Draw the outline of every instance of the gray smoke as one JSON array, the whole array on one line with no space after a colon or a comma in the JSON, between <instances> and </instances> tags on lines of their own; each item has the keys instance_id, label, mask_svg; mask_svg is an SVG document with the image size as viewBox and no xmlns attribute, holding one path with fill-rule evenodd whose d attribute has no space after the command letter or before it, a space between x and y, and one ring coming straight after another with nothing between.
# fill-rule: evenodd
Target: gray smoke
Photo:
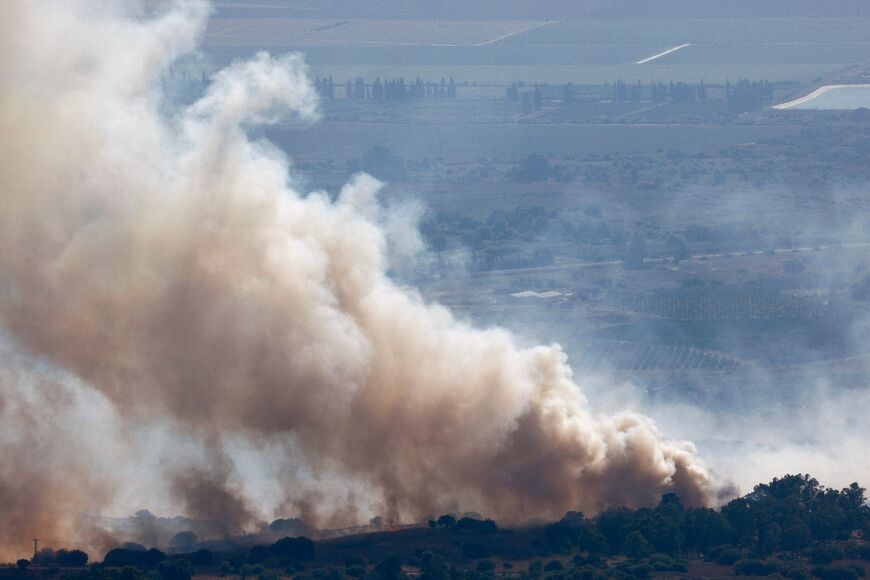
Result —
<instances>
[{"instance_id":1,"label":"gray smoke","mask_svg":"<svg viewBox=\"0 0 870 580\"><path fill-rule=\"evenodd\" d=\"M223 520L226 533L243 530L259 517L295 510L314 520L336 524L381 513L390 521L408 521L429 514L472 509L506 520L559 516L570 508L593 512L610 504L653 504L663 492L675 491L689 504L710 504L717 485L689 443L666 440L647 417L628 412L602 416L593 414L558 345L521 349L506 330L473 328L386 277L388 246L375 199L380 184L366 175L355 176L333 202L324 192L295 192L284 156L268 143L248 140L244 128L293 116L305 121L316 120L318 103L301 57L260 55L219 72L203 96L190 106L175 109L161 94L160 75L182 55L194 50L209 8L201 0L178 1L152 8L113 2L9 0L0 6L0 131L0 314L8 345L0 385L1 438L6 442L0 481L0 533L4 535L85 534L78 512L98 513L148 498L194 517Z\"/></svg>"}]
</instances>

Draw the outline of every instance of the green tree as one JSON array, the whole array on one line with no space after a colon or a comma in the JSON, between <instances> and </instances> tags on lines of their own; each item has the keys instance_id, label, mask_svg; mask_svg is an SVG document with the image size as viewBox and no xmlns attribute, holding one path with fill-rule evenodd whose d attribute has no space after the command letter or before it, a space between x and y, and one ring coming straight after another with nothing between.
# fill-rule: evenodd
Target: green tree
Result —
<instances>
[{"instance_id":1,"label":"green tree","mask_svg":"<svg viewBox=\"0 0 870 580\"><path fill-rule=\"evenodd\" d=\"M543 156L536 154L529 154L512 173L513 179L518 182L523 183L529 183L547 181L553 174L553 169L548 160Z\"/></svg>"},{"instance_id":2,"label":"green tree","mask_svg":"<svg viewBox=\"0 0 870 580\"><path fill-rule=\"evenodd\" d=\"M425 552L421 558L421 580L449 580L450 576L450 566L446 559L441 555L430 552Z\"/></svg>"},{"instance_id":3,"label":"green tree","mask_svg":"<svg viewBox=\"0 0 870 580\"><path fill-rule=\"evenodd\" d=\"M449 514L444 514L437 519L437 526L443 528L448 528L453 527L456 523L456 518Z\"/></svg>"},{"instance_id":4,"label":"green tree","mask_svg":"<svg viewBox=\"0 0 870 580\"><path fill-rule=\"evenodd\" d=\"M649 542L641 532L635 530L628 534L625 539L623 552L629 557L633 559L638 560L648 556L652 553L653 549Z\"/></svg>"},{"instance_id":5,"label":"green tree","mask_svg":"<svg viewBox=\"0 0 870 580\"><path fill-rule=\"evenodd\" d=\"M224 560L219 567L219 575L224 576L231 575L235 573L235 569L230 564L228 561Z\"/></svg>"}]
</instances>

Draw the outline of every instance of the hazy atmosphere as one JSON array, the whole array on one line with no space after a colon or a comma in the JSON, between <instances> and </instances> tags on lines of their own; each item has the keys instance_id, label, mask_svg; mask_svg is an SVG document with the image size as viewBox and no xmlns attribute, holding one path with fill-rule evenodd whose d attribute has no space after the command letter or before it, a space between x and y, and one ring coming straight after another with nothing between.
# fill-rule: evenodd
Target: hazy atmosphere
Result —
<instances>
[{"instance_id":1,"label":"hazy atmosphere","mask_svg":"<svg viewBox=\"0 0 870 580\"><path fill-rule=\"evenodd\" d=\"M831 579L864 577L870 556L870 514L863 488L870 475L870 5L859 1L781 0L382 1L178 0L11 0L0 4L0 563L0 577L73 580L183 580L220 577L314 580L481 580L488 576L603 578L766 576Z\"/></svg>"}]
</instances>

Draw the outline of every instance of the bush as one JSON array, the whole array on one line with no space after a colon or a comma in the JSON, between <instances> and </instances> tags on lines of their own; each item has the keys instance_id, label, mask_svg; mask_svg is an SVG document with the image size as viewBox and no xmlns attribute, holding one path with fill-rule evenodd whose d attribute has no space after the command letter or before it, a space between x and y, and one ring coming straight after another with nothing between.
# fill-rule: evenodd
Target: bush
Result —
<instances>
[{"instance_id":1,"label":"bush","mask_svg":"<svg viewBox=\"0 0 870 580\"><path fill-rule=\"evenodd\" d=\"M159 564L157 570L160 576L161 580L191 580L191 570L189 562L183 559L178 558L174 558L169 560L165 560Z\"/></svg>"},{"instance_id":2,"label":"bush","mask_svg":"<svg viewBox=\"0 0 870 580\"><path fill-rule=\"evenodd\" d=\"M33 556L32 563L44 566L52 565L64 567L84 567L88 561L88 556L85 552L76 549L70 550L61 549L56 551L50 548L43 548Z\"/></svg>"},{"instance_id":3,"label":"bush","mask_svg":"<svg viewBox=\"0 0 870 580\"><path fill-rule=\"evenodd\" d=\"M859 578L859 574L854 567L847 566L840 564L834 564L836 565L816 566L812 569L812 575L824 580L856 580Z\"/></svg>"},{"instance_id":4,"label":"bush","mask_svg":"<svg viewBox=\"0 0 870 580\"><path fill-rule=\"evenodd\" d=\"M553 175L553 169L548 160L543 156L536 154L531 154L522 161L522 163L511 171L511 176L516 182L523 183L528 183L545 181Z\"/></svg>"},{"instance_id":5,"label":"bush","mask_svg":"<svg viewBox=\"0 0 870 580\"><path fill-rule=\"evenodd\" d=\"M96 576L99 578L117 580L148 580L155 575L147 575L141 570L133 566L125 566L119 570L116 568L105 568L102 576ZM83 580L90 577L84 575L79 577ZM159 574L155 574L159 578Z\"/></svg>"},{"instance_id":6,"label":"bush","mask_svg":"<svg viewBox=\"0 0 870 580\"><path fill-rule=\"evenodd\" d=\"M742 558L742 551L736 547L730 546L717 546L709 551L706 559L714 561L722 565L733 565Z\"/></svg>"},{"instance_id":7,"label":"bush","mask_svg":"<svg viewBox=\"0 0 870 580\"><path fill-rule=\"evenodd\" d=\"M798 563L789 563L783 567L782 573L784 577L794 580L806 580L810 578L810 570L805 566Z\"/></svg>"},{"instance_id":8,"label":"bush","mask_svg":"<svg viewBox=\"0 0 870 580\"><path fill-rule=\"evenodd\" d=\"M474 534L491 534L497 532L497 524L492 520L488 519L484 520L480 520L468 517L464 517L455 523L454 530Z\"/></svg>"},{"instance_id":9,"label":"bush","mask_svg":"<svg viewBox=\"0 0 870 580\"><path fill-rule=\"evenodd\" d=\"M816 549L811 551L810 556L811 563L815 565L825 565L833 563L833 555L830 550L822 549Z\"/></svg>"},{"instance_id":10,"label":"bush","mask_svg":"<svg viewBox=\"0 0 870 580\"><path fill-rule=\"evenodd\" d=\"M211 551L205 549L201 549L188 555L188 558L192 566L208 566L212 565L213 559L213 555Z\"/></svg>"},{"instance_id":11,"label":"bush","mask_svg":"<svg viewBox=\"0 0 870 580\"><path fill-rule=\"evenodd\" d=\"M105 556L103 562L104 566L113 567L118 567L133 566L141 568L148 569L155 567L166 559L166 555L162 552L153 548L147 551L137 550L139 549L117 548L108 552Z\"/></svg>"},{"instance_id":12,"label":"bush","mask_svg":"<svg viewBox=\"0 0 870 580\"><path fill-rule=\"evenodd\" d=\"M803 260L793 259L788 259L783 264L784 271L788 273L803 273L806 269L806 265Z\"/></svg>"},{"instance_id":13,"label":"bush","mask_svg":"<svg viewBox=\"0 0 870 580\"><path fill-rule=\"evenodd\" d=\"M564 569L562 562L556 559L552 559L545 565L544 570L549 572L550 571L560 571Z\"/></svg>"},{"instance_id":14,"label":"bush","mask_svg":"<svg viewBox=\"0 0 870 580\"><path fill-rule=\"evenodd\" d=\"M636 578L646 578L652 574L654 570L652 566L645 563L636 564L627 566L623 569L626 573Z\"/></svg>"},{"instance_id":15,"label":"bush","mask_svg":"<svg viewBox=\"0 0 870 580\"><path fill-rule=\"evenodd\" d=\"M252 564L260 563L264 561L269 557L270 553L270 549L265 546L257 545L250 548L248 555L248 562Z\"/></svg>"},{"instance_id":16,"label":"bush","mask_svg":"<svg viewBox=\"0 0 870 580\"><path fill-rule=\"evenodd\" d=\"M481 572L485 573L494 571L495 567L495 563L488 559L486 560L482 560L477 564L476 569Z\"/></svg>"},{"instance_id":17,"label":"bush","mask_svg":"<svg viewBox=\"0 0 870 580\"><path fill-rule=\"evenodd\" d=\"M285 558L289 558L301 560L310 560L314 559L316 552L315 544L309 539L303 536L293 538L285 537L277 541L269 547L268 552L274 557Z\"/></svg>"},{"instance_id":18,"label":"bush","mask_svg":"<svg viewBox=\"0 0 870 580\"><path fill-rule=\"evenodd\" d=\"M531 561L528 567L528 571L531 573L539 573L543 571L543 564L539 561Z\"/></svg>"},{"instance_id":19,"label":"bush","mask_svg":"<svg viewBox=\"0 0 870 580\"><path fill-rule=\"evenodd\" d=\"M467 542L462 545L462 553L465 558L477 560L477 559L488 558L490 555L490 551L488 547L482 544L475 542Z\"/></svg>"},{"instance_id":20,"label":"bush","mask_svg":"<svg viewBox=\"0 0 870 580\"><path fill-rule=\"evenodd\" d=\"M626 555L634 559L640 559L652 554L652 547L640 531L633 531L626 536L623 549Z\"/></svg>"},{"instance_id":21,"label":"bush","mask_svg":"<svg viewBox=\"0 0 870 580\"><path fill-rule=\"evenodd\" d=\"M445 528L449 528L456 524L456 518L452 515L448 514L444 514L438 518L436 523L437 527Z\"/></svg>"},{"instance_id":22,"label":"bush","mask_svg":"<svg viewBox=\"0 0 870 580\"><path fill-rule=\"evenodd\" d=\"M757 576L766 576L771 574L780 572L782 565L778 560L763 560L749 558L751 559L743 559L737 562L734 567L734 575Z\"/></svg>"},{"instance_id":23,"label":"bush","mask_svg":"<svg viewBox=\"0 0 870 580\"><path fill-rule=\"evenodd\" d=\"M598 569L593 566L583 566L573 571L573 576L574 580L602 580L607 577Z\"/></svg>"},{"instance_id":24,"label":"bush","mask_svg":"<svg viewBox=\"0 0 870 580\"><path fill-rule=\"evenodd\" d=\"M383 580L395 580L401 576L401 569L402 563L396 556L389 556L375 566L375 573Z\"/></svg>"}]
</instances>

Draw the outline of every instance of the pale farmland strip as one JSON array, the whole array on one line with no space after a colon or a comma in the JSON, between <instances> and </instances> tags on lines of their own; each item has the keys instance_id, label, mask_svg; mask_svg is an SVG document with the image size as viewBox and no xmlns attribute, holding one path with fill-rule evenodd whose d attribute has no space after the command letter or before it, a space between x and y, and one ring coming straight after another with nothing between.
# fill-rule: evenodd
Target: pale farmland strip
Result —
<instances>
[{"instance_id":1,"label":"pale farmland strip","mask_svg":"<svg viewBox=\"0 0 870 580\"><path fill-rule=\"evenodd\" d=\"M645 64L670 54L687 47L691 46L689 43L676 46L662 52L638 61L634 64Z\"/></svg>"}]
</instances>

